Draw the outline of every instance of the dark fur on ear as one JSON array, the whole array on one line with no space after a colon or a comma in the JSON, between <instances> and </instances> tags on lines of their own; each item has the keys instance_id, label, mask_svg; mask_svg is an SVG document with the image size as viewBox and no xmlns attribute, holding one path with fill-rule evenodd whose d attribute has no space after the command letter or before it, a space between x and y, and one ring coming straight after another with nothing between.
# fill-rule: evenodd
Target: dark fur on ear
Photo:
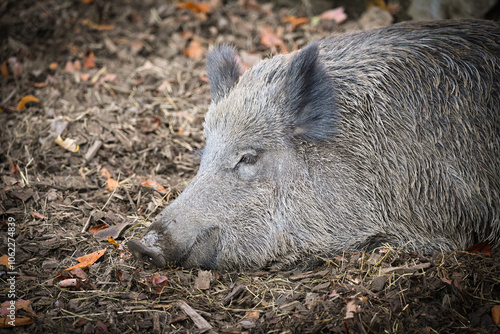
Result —
<instances>
[{"instance_id":1,"label":"dark fur on ear","mask_svg":"<svg viewBox=\"0 0 500 334\"><path fill-rule=\"evenodd\" d=\"M294 137L308 141L324 141L331 140L333 136L337 131L336 125L337 117L336 106L333 83L319 59L319 42L314 42L302 50L292 59L287 72L287 80L288 88L287 93L288 109L292 114L292 131Z\"/></svg>"},{"instance_id":2,"label":"dark fur on ear","mask_svg":"<svg viewBox=\"0 0 500 334\"><path fill-rule=\"evenodd\" d=\"M234 47L222 44L223 45L216 46L207 56L207 72L209 80L211 96L212 102L217 103L222 98L229 93L238 80L241 73L241 65Z\"/></svg>"}]
</instances>

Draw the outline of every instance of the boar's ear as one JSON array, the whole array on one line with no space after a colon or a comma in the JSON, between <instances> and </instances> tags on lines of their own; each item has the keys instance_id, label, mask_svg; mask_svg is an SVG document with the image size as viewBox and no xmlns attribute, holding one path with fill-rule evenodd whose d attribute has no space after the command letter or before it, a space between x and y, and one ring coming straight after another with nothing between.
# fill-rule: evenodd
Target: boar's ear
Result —
<instances>
[{"instance_id":1,"label":"boar's ear","mask_svg":"<svg viewBox=\"0 0 500 334\"><path fill-rule=\"evenodd\" d=\"M288 104L288 111L292 113L292 125L293 137L308 141L324 141L331 140L333 135L337 132L336 125L337 115L333 83L324 66L319 58L319 42L314 42L302 50L292 59L287 72L287 80L285 81L288 86L286 99Z\"/></svg>"},{"instance_id":2,"label":"boar's ear","mask_svg":"<svg viewBox=\"0 0 500 334\"><path fill-rule=\"evenodd\" d=\"M227 45L221 45L214 48L207 56L207 72L209 80L211 96L212 102L216 103L230 91L236 83L241 73L241 65L236 52L235 48Z\"/></svg>"}]
</instances>

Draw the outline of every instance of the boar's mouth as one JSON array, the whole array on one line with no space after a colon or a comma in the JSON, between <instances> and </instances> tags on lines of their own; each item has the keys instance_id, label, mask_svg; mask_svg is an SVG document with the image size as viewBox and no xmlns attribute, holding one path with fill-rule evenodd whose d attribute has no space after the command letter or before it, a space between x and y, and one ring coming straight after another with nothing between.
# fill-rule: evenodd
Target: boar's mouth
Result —
<instances>
[{"instance_id":1,"label":"boar's mouth","mask_svg":"<svg viewBox=\"0 0 500 334\"><path fill-rule=\"evenodd\" d=\"M216 268L218 264L217 259L218 258L219 240L218 228L209 228L199 233L194 243L188 248L182 248L177 243L172 240L172 236L168 234L163 235L163 254L155 250L156 247L149 247L142 242L137 240L130 240L127 244L129 249L136 259L144 261L152 264L159 268L163 268L169 265L180 265L186 268L198 267L204 269L212 269Z\"/></svg>"},{"instance_id":2,"label":"boar's mouth","mask_svg":"<svg viewBox=\"0 0 500 334\"><path fill-rule=\"evenodd\" d=\"M140 259L153 264L158 268L162 268L166 267L167 263L165 259L162 255L157 252L150 249L144 245L144 244L137 240L130 240L127 244L128 248L137 259Z\"/></svg>"},{"instance_id":3,"label":"boar's mouth","mask_svg":"<svg viewBox=\"0 0 500 334\"><path fill-rule=\"evenodd\" d=\"M218 265L219 241L220 231L218 227L213 227L207 229L200 233L198 235L195 242L185 254L182 259L182 265L187 268L192 267L197 267L208 270L211 269L215 269Z\"/></svg>"}]
</instances>

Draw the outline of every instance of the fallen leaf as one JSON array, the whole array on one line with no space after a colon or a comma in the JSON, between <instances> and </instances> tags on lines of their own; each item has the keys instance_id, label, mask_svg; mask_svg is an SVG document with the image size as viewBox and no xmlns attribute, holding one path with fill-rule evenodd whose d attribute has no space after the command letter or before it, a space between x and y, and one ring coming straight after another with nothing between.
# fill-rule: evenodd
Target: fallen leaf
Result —
<instances>
[{"instance_id":1,"label":"fallen leaf","mask_svg":"<svg viewBox=\"0 0 500 334\"><path fill-rule=\"evenodd\" d=\"M5 61L1 64L0 68L0 72L1 70L2 75L4 78L8 78L9 76L9 72L7 66L7 61Z\"/></svg>"},{"instance_id":2,"label":"fallen leaf","mask_svg":"<svg viewBox=\"0 0 500 334\"><path fill-rule=\"evenodd\" d=\"M97 240L101 241L108 240L108 236L114 239L119 238L128 227L131 223L127 221L123 222L123 223L111 226L105 229L102 229L98 231L94 234L94 238Z\"/></svg>"},{"instance_id":3,"label":"fallen leaf","mask_svg":"<svg viewBox=\"0 0 500 334\"><path fill-rule=\"evenodd\" d=\"M107 189L111 191L112 191L116 189L117 186L118 188L118 182L114 179L112 177L110 173L107 169L108 168L102 168L101 171L101 175L107 178L107 183L106 181Z\"/></svg>"},{"instance_id":4,"label":"fallen leaf","mask_svg":"<svg viewBox=\"0 0 500 334\"><path fill-rule=\"evenodd\" d=\"M110 226L106 224L99 224L101 225L94 226L89 229L89 232L93 234L94 234L98 231L105 229L106 229Z\"/></svg>"},{"instance_id":5,"label":"fallen leaf","mask_svg":"<svg viewBox=\"0 0 500 334\"><path fill-rule=\"evenodd\" d=\"M192 59L197 61L202 59L203 55L205 52L205 50L201 44L195 40L194 40L192 41L191 41L187 49L184 51L185 55Z\"/></svg>"},{"instance_id":6,"label":"fallen leaf","mask_svg":"<svg viewBox=\"0 0 500 334\"><path fill-rule=\"evenodd\" d=\"M73 62L69 61L67 61L64 69L66 72L70 72L71 73L75 72L74 67L74 66Z\"/></svg>"},{"instance_id":7,"label":"fallen leaf","mask_svg":"<svg viewBox=\"0 0 500 334\"><path fill-rule=\"evenodd\" d=\"M4 265L5 267L9 267L10 265L9 260L8 262L9 256L5 254L0 257L0 265Z\"/></svg>"},{"instance_id":8,"label":"fallen leaf","mask_svg":"<svg viewBox=\"0 0 500 334\"><path fill-rule=\"evenodd\" d=\"M75 60L73 63L73 67L75 72L80 72L82 68L82 64L81 64L80 60Z\"/></svg>"},{"instance_id":9,"label":"fallen leaf","mask_svg":"<svg viewBox=\"0 0 500 334\"><path fill-rule=\"evenodd\" d=\"M83 67L86 69L91 69L96 67L95 58L94 53L91 51L86 51L86 52L83 59Z\"/></svg>"},{"instance_id":10,"label":"fallen leaf","mask_svg":"<svg viewBox=\"0 0 500 334\"><path fill-rule=\"evenodd\" d=\"M116 80L117 76L116 74L108 73L106 75L99 80L99 82L112 82Z\"/></svg>"},{"instance_id":11,"label":"fallen leaf","mask_svg":"<svg viewBox=\"0 0 500 334\"><path fill-rule=\"evenodd\" d=\"M491 255L491 246L486 242L480 242L476 244L469 247L466 251L470 253L482 253L486 255Z\"/></svg>"},{"instance_id":12,"label":"fallen leaf","mask_svg":"<svg viewBox=\"0 0 500 334\"><path fill-rule=\"evenodd\" d=\"M78 267L84 269L89 267L99 259L100 257L104 255L108 247L106 247L106 248L90 254L79 257L76 259L80 262L79 263L64 270L62 271L70 271Z\"/></svg>"},{"instance_id":13,"label":"fallen leaf","mask_svg":"<svg viewBox=\"0 0 500 334\"><path fill-rule=\"evenodd\" d=\"M58 63L54 62L52 62L51 64L50 62L49 69L54 70L58 68Z\"/></svg>"},{"instance_id":14,"label":"fallen leaf","mask_svg":"<svg viewBox=\"0 0 500 334\"><path fill-rule=\"evenodd\" d=\"M255 0L247 0L245 1L244 2L244 6L245 10L249 10L262 11L262 9L259 3Z\"/></svg>"},{"instance_id":15,"label":"fallen leaf","mask_svg":"<svg viewBox=\"0 0 500 334\"><path fill-rule=\"evenodd\" d=\"M347 19L347 15L345 14L344 9L343 7L340 7L326 11L325 12L321 14L320 19L323 20L331 20L339 24L343 22Z\"/></svg>"},{"instance_id":16,"label":"fallen leaf","mask_svg":"<svg viewBox=\"0 0 500 334\"><path fill-rule=\"evenodd\" d=\"M161 120L159 117L155 116L154 117L146 119L142 119L138 122L142 125L141 130L144 133L149 133L155 131L161 124Z\"/></svg>"},{"instance_id":17,"label":"fallen leaf","mask_svg":"<svg viewBox=\"0 0 500 334\"><path fill-rule=\"evenodd\" d=\"M360 303L364 300L363 299L362 297L357 297L348 301L346 307L346 314L344 318L344 320L353 319L356 313L362 312L361 311Z\"/></svg>"},{"instance_id":18,"label":"fallen leaf","mask_svg":"<svg viewBox=\"0 0 500 334\"><path fill-rule=\"evenodd\" d=\"M167 194L167 190L162 186L156 182L151 180L146 180L148 181L143 181L139 184L142 186L152 188L157 191L163 194Z\"/></svg>"},{"instance_id":19,"label":"fallen leaf","mask_svg":"<svg viewBox=\"0 0 500 334\"><path fill-rule=\"evenodd\" d=\"M110 191L114 191L119 185L117 180L110 178L107 181L107 189Z\"/></svg>"},{"instance_id":20,"label":"fallen leaf","mask_svg":"<svg viewBox=\"0 0 500 334\"><path fill-rule=\"evenodd\" d=\"M18 299L20 300L15 301L15 308L16 310L20 310L20 309L24 310L30 315L36 317L40 317L32 310L31 305L31 300L26 300ZM11 305L11 301L6 301L0 305L0 308L3 310ZM2 315L4 315L3 312Z\"/></svg>"},{"instance_id":21,"label":"fallen leaf","mask_svg":"<svg viewBox=\"0 0 500 334\"><path fill-rule=\"evenodd\" d=\"M90 76L90 74L88 73L82 73L80 76L80 80L83 82L87 82L89 80Z\"/></svg>"},{"instance_id":22,"label":"fallen leaf","mask_svg":"<svg viewBox=\"0 0 500 334\"><path fill-rule=\"evenodd\" d=\"M500 305L495 305L491 310L493 322L497 325L500 325Z\"/></svg>"},{"instance_id":23,"label":"fallen leaf","mask_svg":"<svg viewBox=\"0 0 500 334\"><path fill-rule=\"evenodd\" d=\"M41 82L37 83L33 83L33 87L38 88L43 88L48 86L49 84L45 82Z\"/></svg>"},{"instance_id":24,"label":"fallen leaf","mask_svg":"<svg viewBox=\"0 0 500 334\"><path fill-rule=\"evenodd\" d=\"M15 316L13 323L12 323L11 319L6 317L0 318L0 328L8 328L21 326L30 324L34 322L34 319L27 317Z\"/></svg>"},{"instance_id":25,"label":"fallen leaf","mask_svg":"<svg viewBox=\"0 0 500 334\"><path fill-rule=\"evenodd\" d=\"M157 274L153 274L151 278L148 279L147 277L146 282L151 282L151 285L154 290L158 292L162 292L162 291L165 287L169 287L169 285L168 280L166 276L162 276Z\"/></svg>"},{"instance_id":26,"label":"fallen leaf","mask_svg":"<svg viewBox=\"0 0 500 334\"><path fill-rule=\"evenodd\" d=\"M290 30L293 31L296 27L304 24L309 22L309 18L308 17L304 17L298 18L294 16L283 17L283 22L292 24Z\"/></svg>"},{"instance_id":27,"label":"fallen leaf","mask_svg":"<svg viewBox=\"0 0 500 334\"><path fill-rule=\"evenodd\" d=\"M107 241L114 246L119 247L119 244L111 237L107 237Z\"/></svg>"},{"instance_id":28,"label":"fallen leaf","mask_svg":"<svg viewBox=\"0 0 500 334\"><path fill-rule=\"evenodd\" d=\"M194 286L195 289L204 290L206 290L210 288L210 283L213 279L213 275L211 271L201 270L199 270L197 278L195 279Z\"/></svg>"},{"instance_id":29,"label":"fallen leaf","mask_svg":"<svg viewBox=\"0 0 500 334\"><path fill-rule=\"evenodd\" d=\"M79 0L83 3L86 4L90 4L94 2L94 0Z\"/></svg>"},{"instance_id":30,"label":"fallen leaf","mask_svg":"<svg viewBox=\"0 0 500 334\"><path fill-rule=\"evenodd\" d=\"M114 25L108 25L98 24L93 22L89 19L85 19L81 21L83 25L86 25L91 28L96 30L105 31L113 30L114 29Z\"/></svg>"},{"instance_id":31,"label":"fallen leaf","mask_svg":"<svg viewBox=\"0 0 500 334\"><path fill-rule=\"evenodd\" d=\"M10 160L11 166L10 170L11 174L15 175L13 176L18 176L19 174L19 166L16 164L14 162L11 158Z\"/></svg>"},{"instance_id":32,"label":"fallen leaf","mask_svg":"<svg viewBox=\"0 0 500 334\"><path fill-rule=\"evenodd\" d=\"M109 179L110 178L112 177L110 173L107 168L103 167L105 168L102 168L100 172L101 172L101 175Z\"/></svg>"},{"instance_id":33,"label":"fallen leaf","mask_svg":"<svg viewBox=\"0 0 500 334\"><path fill-rule=\"evenodd\" d=\"M274 32L273 28L272 28L268 26L261 30L260 35L262 45L263 45L272 49L273 49L273 53L275 51L276 47L280 47L282 53L288 53L288 50L285 45L283 41L278 35L278 34Z\"/></svg>"},{"instance_id":34,"label":"fallen leaf","mask_svg":"<svg viewBox=\"0 0 500 334\"><path fill-rule=\"evenodd\" d=\"M40 101L39 99L32 95L25 95L18 104L16 109L18 110L22 110L26 108L26 104L29 103L33 102L35 103L39 103Z\"/></svg>"},{"instance_id":35,"label":"fallen leaf","mask_svg":"<svg viewBox=\"0 0 500 334\"><path fill-rule=\"evenodd\" d=\"M179 8L187 9L194 12L201 12L206 14L211 12L211 8L206 4L204 3L187 1L186 2L177 4Z\"/></svg>"},{"instance_id":36,"label":"fallen leaf","mask_svg":"<svg viewBox=\"0 0 500 334\"><path fill-rule=\"evenodd\" d=\"M72 270L71 269L71 274L78 278L85 280L88 279L88 276L86 272L84 272L82 268L78 267Z\"/></svg>"},{"instance_id":37,"label":"fallen leaf","mask_svg":"<svg viewBox=\"0 0 500 334\"><path fill-rule=\"evenodd\" d=\"M67 138L63 140L61 136L59 134L58 136L54 141L56 144L71 152L75 152L74 153L78 152L79 148L79 145L77 145L75 140L73 139Z\"/></svg>"}]
</instances>

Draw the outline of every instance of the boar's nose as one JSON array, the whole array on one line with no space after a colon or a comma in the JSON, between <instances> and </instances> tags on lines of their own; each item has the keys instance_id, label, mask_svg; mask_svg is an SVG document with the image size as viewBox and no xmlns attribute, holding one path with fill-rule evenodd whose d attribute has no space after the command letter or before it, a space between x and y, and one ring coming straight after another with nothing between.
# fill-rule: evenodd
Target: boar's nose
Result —
<instances>
[{"instance_id":1,"label":"boar's nose","mask_svg":"<svg viewBox=\"0 0 500 334\"><path fill-rule=\"evenodd\" d=\"M162 255L155 251L147 247L139 241L135 240L130 240L127 244L128 248L137 259L146 261L153 264L159 268L164 268L167 264L165 259Z\"/></svg>"}]
</instances>

